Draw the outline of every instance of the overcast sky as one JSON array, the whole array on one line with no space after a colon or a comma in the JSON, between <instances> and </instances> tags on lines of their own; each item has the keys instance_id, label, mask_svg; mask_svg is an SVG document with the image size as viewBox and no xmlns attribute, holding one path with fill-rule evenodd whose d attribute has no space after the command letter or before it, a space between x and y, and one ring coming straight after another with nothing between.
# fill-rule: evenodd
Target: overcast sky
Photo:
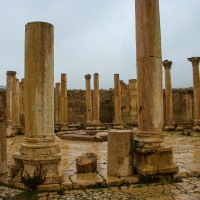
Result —
<instances>
[{"instance_id":1,"label":"overcast sky","mask_svg":"<svg viewBox=\"0 0 200 200\"><path fill-rule=\"evenodd\" d=\"M99 73L100 88L106 89L113 88L114 80L113 74L120 73L120 79L127 83L129 79L136 78L135 27L135 0L0 0L0 81L0 85L6 85L6 71L10 70L17 71L17 78L24 78L24 54L25 24L34 21L42 21L54 24L54 75L55 82L60 82L60 73L66 73L68 80L68 89L85 89L85 80L84 75L90 73L90 74ZM200 0L160 0L160 10L162 42L162 52L163 60L167 59L173 61L171 72L173 88L190 87L193 85L192 80L192 65L186 58L200 55ZM93 84L93 79L90 83Z\"/></svg>"}]
</instances>

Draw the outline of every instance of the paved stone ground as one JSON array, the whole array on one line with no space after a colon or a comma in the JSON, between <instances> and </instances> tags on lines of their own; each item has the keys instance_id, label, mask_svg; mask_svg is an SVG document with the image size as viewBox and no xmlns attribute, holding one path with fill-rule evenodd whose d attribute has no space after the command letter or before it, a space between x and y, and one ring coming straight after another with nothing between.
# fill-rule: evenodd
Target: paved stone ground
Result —
<instances>
[{"instance_id":1,"label":"paved stone ground","mask_svg":"<svg viewBox=\"0 0 200 200\"><path fill-rule=\"evenodd\" d=\"M184 182L172 185L164 184L166 185L144 185L132 184L138 182L138 176L133 176L128 178L108 177L107 175L107 142L93 142L71 141L56 139L60 144L62 156L61 168L64 178L64 183L60 186L66 189L65 195L59 195L56 193L44 193L40 195L44 195L43 199L118 199L186 199L191 200L196 199L200 199L200 192L199 194L200 187L198 175L200 177L200 137L183 136L176 132L172 133L165 133L166 137L165 136L164 146L170 146L173 148L174 156L174 162L178 165L180 172L176 175L179 177L183 177ZM97 173L91 174L76 174L75 159L78 156L89 152L93 152L97 154L98 160L98 169ZM12 156L19 148L23 140L24 136L18 136L11 138L7 138L8 166L11 166L14 162ZM10 196L20 192L19 190L14 190L6 187L0 186L0 199L9 199ZM96 188L97 184L103 186L109 185L109 189L85 189L89 184ZM112 186L120 185L124 181L131 183L131 186L122 186L121 189ZM0 176L0 182L5 179L9 179L9 175ZM74 189L76 190L67 191L67 190Z\"/></svg>"},{"instance_id":2,"label":"paved stone ground","mask_svg":"<svg viewBox=\"0 0 200 200\"><path fill-rule=\"evenodd\" d=\"M76 190L64 191L62 195L59 195L58 192L44 192L39 194L40 200L58 200L56 199L63 200L84 200L82 199L88 200L92 199L105 200L125 200L125 199L129 200L133 199L134 200L200 200L200 179L196 177L191 177L189 178L183 178L183 182L174 184L151 184L147 185L141 184L136 184L128 186L116 187L105 188L89 189ZM13 189L2 186L0 186L0 200L14 200L14 196L22 191Z\"/></svg>"}]
</instances>

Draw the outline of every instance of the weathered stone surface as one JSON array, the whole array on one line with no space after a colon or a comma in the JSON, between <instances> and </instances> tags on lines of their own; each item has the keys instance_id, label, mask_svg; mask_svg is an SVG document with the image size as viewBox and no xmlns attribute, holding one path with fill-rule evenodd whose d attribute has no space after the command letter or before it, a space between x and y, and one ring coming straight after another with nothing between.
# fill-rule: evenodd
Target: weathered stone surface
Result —
<instances>
[{"instance_id":1,"label":"weathered stone surface","mask_svg":"<svg viewBox=\"0 0 200 200\"><path fill-rule=\"evenodd\" d=\"M93 119L92 124L95 125L100 125L100 106L99 91L99 75L100 74L96 73L94 75L94 83L93 98Z\"/></svg>"},{"instance_id":2,"label":"weathered stone surface","mask_svg":"<svg viewBox=\"0 0 200 200\"><path fill-rule=\"evenodd\" d=\"M152 150L148 149L136 148L134 148L134 167L137 173L145 176L157 174L165 174L176 173L178 172L178 168L173 162L173 158L172 149L170 148L156 148Z\"/></svg>"},{"instance_id":3,"label":"weathered stone surface","mask_svg":"<svg viewBox=\"0 0 200 200\"><path fill-rule=\"evenodd\" d=\"M87 115L87 119L86 124L92 124L92 102L91 89L90 82L91 76L92 75L88 74L86 76L85 74L86 88L86 103Z\"/></svg>"},{"instance_id":4,"label":"weathered stone surface","mask_svg":"<svg viewBox=\"0 0 200 200\"><path fill-rule=\"evenodd\" d=\"M199 67L200 57L192 57L187 59L192 63L193 71L193 83L194 99L194 125L193 130L197 132L200 132L200 90L199 73Z\"/></svg>"},{"instance_id":5,"label":"weathered stone surface","mask_svg":"<svg viewBox=\"0 0 200 200\"><path fill-rule=\"evenodd\" d=\"M7 154L6 139L5 124L5 119L4 112L1 111L0 114L0 174L3 174L7 172Z\"/></svg>"},{"instance_id":6,"label":"weathered stone surface","mask_svg":"<svg viewBox=\"0 0 200 200\"><path fill-rule=\"evenodd\" d=\"M111 176L120 176L118 177L125 176L129 176L133 175L133 156L132 152L133 138L133 134L131 130L112 130L108 132L108 141L107 164L107 174Z\"/></svg>"},{"instance_id":7,"label":"weathered stone surface","mask_svg":"<svg viewBox=\"0 0 200 200\"><path fill-rule=\"evenodd\" d=\"M175 124L173 114L173 109L172 92L171 75L171 68L172 62L164 59L163 64L165 71L165 94L166 110L166 118L165 125L164 129L168 131L172 131L175 130Z\"/></svg>"},{"instance_id":8,"label":"weathered stone surface","mask_svg":"<svg viewBox=\"0 0 200 200\"><path fill-rule=\"evenodd\" d=\"M120 83L119 74L114 74L114 98L115 112L115 116L114 123L118 124L119 122L121 125L122 121L121 105L121 90Z\"/></svg>"},{"instance_id":9,"label":"weathered stone surface","mask_svg":"<svg viewBox=\"0 0 200 200\"><path fill-rule=\"evenodd\" d=\"M54 131L54 86L54 56L53 58L54 47L53 43L54 37L53 25L42 22L34 22L26 24L25 43L25 117L26 121L25 126L25 140L21 145L19 152L16 152L13 156L16 162L22 163L24 170L28 172L31 176L33 175L38 166L42 166L42 170L47 170L46 179L44 184L57 184L62 182L62 176L61 176L58 164L61 160L60 149L57 142L55 142ZM16 175L15 181L20 182L21 177Z\"/></svg>"},{"instance_id":10,"label":"weathered stone surface","mask_svg":"<svg viewBox=\"0 0 200 200\"><path fill-rule=\"evenodd\" d=\"M87 153L77 157L76 160L76 167L77 173L86 173L95 172L97 168L97 155L93 153Z\"/></svg>"}]
</instances>

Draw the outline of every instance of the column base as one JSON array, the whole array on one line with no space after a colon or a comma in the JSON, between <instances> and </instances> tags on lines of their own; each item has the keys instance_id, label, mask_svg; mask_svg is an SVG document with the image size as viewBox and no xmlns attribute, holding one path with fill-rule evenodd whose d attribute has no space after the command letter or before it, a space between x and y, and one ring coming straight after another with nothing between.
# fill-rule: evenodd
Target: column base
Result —
<instances>
[{"instance_id":1,"label":"column base","mask_svg":"<svg viewBox=\"0 0 200 200\"><path fill-rule=\"evenodd\" d=\"M176 131L184 131L184 128L183 127L179 125L178 127L177 125Z\"/></svg>"},{"instance_id":2,"label":"column base","mask_svg":"<svg viewBox=\"0 0 200 200\"><path fill-rule=\"evenodd\" d=\"M44 183L42 183L43 185L56 184L60 184L62 181L62 176L59 168L59 164L61 160L61 156L60 149L57 143L54 142L54 138L52 137L50 138L26 138L26 142L22 144L20 149L19 152L15 153L13 156L14 160L15 158L16 163L20 164L23 168L23 173L29 173L31 177L32 177L37 168L38 167L42 167L42 170L46 170L46 179ZM21 173L18 173L15 177L14 182L18 183L21 182Z\"/></svg>"},{"instance_id":3,"label":"column base","mask_svg":"<svg viewBox=\"0 0 200 200\"><path fill-rule=\"evenodd\" d=\"M124 129L124 123L122 122L114 122L113 130L114 129Z\"/></svg>"},{"instance_id":4,"label":"column base","mask_svg":"<svg viewBox=\"0 0 200 200\"><path fill-rule=\"evenodd\" d=\"M61 123L62 122L56 121L54 127L54 132L56 132L56 133L60 131Z\"/></svg>"},{"instance_id":5,"label":"column base","mask_svg":"<svg viewBox=\"0 0 200 200\"><path fill-rule=\"evenodd\" d=\"M149 176L149 175L162 174L169 174L176 173L178 172L178 168L173 162L173 155L172 150L171 148L167 148L161 147L162 148L148 149L138 148L134 148L134 167L136 172L140 175Z\"/></svg>"},{"instance_id":6,"label":"column base","mask_svg":"<svg viewBox=\"0 0 200 200\"><path fill-rule=\"evenodd\" d=\"M63 131L67 131L68 129L68 123L62 123L60 129L61 133Z\"/></svg>"},{"instance_id":7,"label":"column base","mask_svg":"<svg viewBox=\"0 0 200 200\"><path fill-rule=\"evenodd\" d=\"M11 137L13 133L13 131L12 122L6 122L6 137Z\"/></svg>"}]
</instances>

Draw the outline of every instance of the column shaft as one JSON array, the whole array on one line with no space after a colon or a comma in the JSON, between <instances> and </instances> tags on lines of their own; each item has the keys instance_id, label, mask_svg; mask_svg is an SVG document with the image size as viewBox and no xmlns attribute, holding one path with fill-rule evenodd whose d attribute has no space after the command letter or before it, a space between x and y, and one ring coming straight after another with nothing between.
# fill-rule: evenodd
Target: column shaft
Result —
<instances>
[{"instance_id":1,"label":"column shaft","mask_svg":"<svg viewBox=\"0 0 200 200\"><path fill-rule=\"evenodd\" d=\"M94 83L93 98L93 124L96 125L100 124L99 117L100 102L99 101L99 75L100 74L96 73L94 75Z\"/></svg>"},{"instance_id":2,"label":"column shaft","mask_svg":"<svg viewBox=\"0 0 200 200\"><path fill-rule=\"evenodd\" d=\"M200 57L191 57L193 58L188 58L189 61L192 62L193 72L193 86L194 102L194 125L193 129L198 132L200 132L200 91L199 74L199 65Z\"/></svg>"},{"instance_id":3,"label":"column shaft","mask_svg":"<svg viewBox=\"0 0 200 200\"><path fill-rule=\"evenodd\" d=\"M119 74L114 74L114 95L115 111L115 119L114 123L122 123L122 119L121 104L121 98L120 83Z\"/></svg>"},{"instance_id":4,"label":"column shaft","mask_svg":"<svg viewBox=\"0 0 200 200\"><path fill-rule=\"evenodd\" d=\"M60 97L61 99L60 83L56 83L55 96L56 94L55 103L55 122L56 126L60 126L60 118L61 106L61 102Z\"/></svg>"},{"instance_id":5,"label":"column shaft","mask_svg":"<svg viewBox=\"0 0 200 200\"><path fill-rule=\"evenodd\" d=\"M90 82L91 76L92 75L89 74L85 75L86 87L86 102L87 118L87 124L91 124L92 122L92 102L91 93L91 89Z\"/></svg>"},{"instance_id":6,"label":"column shaft","mask_svg":"<svg viewBox=\"0 0 200 200\"><path fill-rule=\"evenodd\" d=\"M67 78L66 74L61 74L61 130L63 131L68 130L68 115L67 100Z\"/></svg>"},{"instance_id":7,"label":"column shaft","mask_svg":"<svg viewBox=\"0 0 200 200\"><path fill-rule=\"evenodd\" d=\"M130 101L131 106L130 110L131 108L130 115L131 119L130 122L134 124L132 125L137 125L138 121L138 117L137 102L137 80L135 79L130 79L129 81L129 85Z\"/></svg>"},{"instance_id":8,"label":"column shaft","mask_svg":"<svg viewBox=\"0 0 200 200\"><path fill-rule=\"evenodd\" d=\"M138 118L139 132L144 133L149 133L153 137L154 134L161 135L162 130L163 126L163 104L162 81L162 68L161 45L160 25L159 10L159 0L135 0L136 8L136 43L137 65L137 73L138 95ZM158 147L160 143L162 140L158 142Z\"/></svg>"},{"instance_id":9,"label":"column shaft","mask_svg":"<svg viewBox=\"0 0 200 200\"><path fill-rule=\"evenodd\" d=\"M3 174L7 172L7 156L6 139L5 124L5 116L4 112L1 112L0 115L0 174Z\"/></svg>"},{"instance_id":10,"label":"column shaft","mask_svg":"<svg viewBox=\"0 0 200 200\"><path fill-rule=\"evenodd\" d=\"M13 121L13 102L12 104L13 100L13 88L14 80L16 76L16 72L14 71L7 71L7 79L6 96L6 133L7 137L11 136L13 131L12 129Z\"/></svg>"},{"instance_id":11,"label":"column shaft","mask_svg":"<svg viewBox=\"0 0 200 200\"><path fill-rule=\"evenodd\" d=\"M25 104L24 99L24 79L21 79L21 82L19 82L19 117L21 129L21 130L23 133L25 128L25 124L24 109L25 111L24 105L25 107L24 102Z\"/></svg>"}]
</instances>

